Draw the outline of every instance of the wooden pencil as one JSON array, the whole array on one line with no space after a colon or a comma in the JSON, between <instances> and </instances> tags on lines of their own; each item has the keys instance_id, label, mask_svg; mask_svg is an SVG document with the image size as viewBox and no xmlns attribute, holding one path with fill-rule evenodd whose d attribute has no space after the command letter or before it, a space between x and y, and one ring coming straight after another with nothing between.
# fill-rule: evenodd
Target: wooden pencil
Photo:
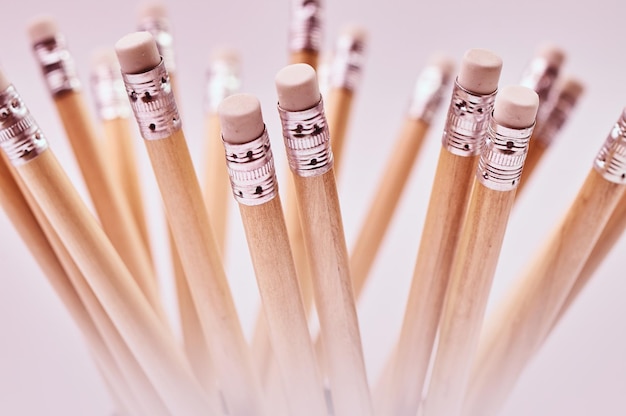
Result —
<instances>
[{"instance_id":1,"label":"wooden pencil","mask_svg":"<svg viewBox=\"0 0 626 416\"><path fill-rule=\"evenodd\" d=\"M289 47L290 57L290 64L305 63L315 68L317 68L321 44L322 20L322 5L320 0L290 0L290 15Z\"/></svg>"}]
</instances>

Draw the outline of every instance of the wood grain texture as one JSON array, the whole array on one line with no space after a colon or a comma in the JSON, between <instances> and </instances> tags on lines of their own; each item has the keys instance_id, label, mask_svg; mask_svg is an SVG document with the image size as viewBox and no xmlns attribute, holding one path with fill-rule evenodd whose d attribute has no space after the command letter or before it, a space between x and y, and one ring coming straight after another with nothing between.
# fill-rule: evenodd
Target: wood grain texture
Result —
<instances>
[{"instance_id":1,"label":"wood grain texture","mask_svg":"<svg viewBox=\"0 0 626 416\"><path fill-rule=\"evenodd\" d=\"M249 351L242 331L206 210L198 181L183 132L179 130L170 137L158 140L144 140L161 193L167 216L184 270L193 300L197 308L205 338L208 343L217 379L230 414L250 416L264 413L259 382L253 369Z\"/></svg>"},{"instance_id":2,"label":"wood grain texture","mask_svg":"<svg viewBox=\"0 0 626 416\"><path fill-rule=\"evenodd\" d=\"M389 383L378 382L376 394L377 406L380 414L392 414L396 415L415 414L421 401L424 383L431 356L454 258L474 179L478 156L464 157L454 155L442 147L440 153L413 275L412 281L400 336L395 349L395 356L391 356L387 364L393 366Z\"/></svg>"},{"instance_id":3,"label":"wood grain texture","mask_svg":"<svg viewBox=\"0 0 626 416\"><path fill-rule=\"evenodd\" d=\"M320 323L320 330L325 352L325 364L328 370L335 415L340 416L361 415L365 416L373 414L363 357L361 341L349 267L349 263L334 173L332 169L322 175L306 178L293 175L296 188L304 238L309 256L317 311Z\"/></svg>"},{"instance_id":4,"label":"wood grain texture","mask_svg":"<svg viewBox=\"0 0 626 416\"><path fill-rule=\"evenodd\" d=\"M531 262L529 266L486 320L472 372L470 386L466 399L464 414L485 416L497 414L527 363L546 337L610 216L624 192L625 187L605 180L596 170L591 170L574 201L561 221L555 228Z\"/></svg>"},{"instance_id":5,"label":"wood grain texture","mask_svg":"<svg viewBox=\"0 0 626 416\"><path fill-rule=\"evenodd\" d=\"M294 64L302 63L307 64L317 70L319 59L319 52L312 50L303 50L299 51L291 52L289 63Z\"/></svg>"},{"instance_id":6,"label":"wood grain texture","mask_svg":"<svg viewBox=\"0 0 626 416\"><path fill-rule=\"evenodd\" d=\"M528 152L525 161L521 180L520 181L516 195L519 196L529 183L538 166L543 159L548 149L540 138L535 137L531 137L529 144Z\"/></svg>"},{"instance_id":7,"label":"wood grain texture","mask_svg":"<svg viewBox=\"0 0 626 416\"><path fill-rule=\"evenodd\" d=\"M351 113L354 94L352 90L344 88L330 88L324 104L329 129L334 160L334 168L336 176L339 177L341 168L343 163L343 151L345 148L346 137Z\"/></svg>"},{"instance_id":8,"label":"wood grain texture","mask_svg":"<svg viewBox=\"0 0 626 416\"><path fill-rule=\"evenodd\" d=\"M168 329L148 302L102 229L83 203L51 151L47 150L33 160L16 168L20 176L48 218L54 229L113 323L168 408L173 414L200 415L218 409L214 403L210 403L193 377L185 359Z\"/></svg>"},{"instance_id":9,"label":"wood grain texture","mask_svg":"<svg viewBox=\"0 0 626 416\"><path fill-rule=\"evenodd\" d=\"M423 409L423 416L455 416L460 414L469 376L473 356L479 341L480 333L489 295L508 221L509 215L515 199L515 190L507 191L496 191L486 187L476 180L474 185L461 235L452 267L446 296L441 315L438 346L434 360L431 379Z\"/></svg>"},{"instance_id":10,"label":"wood grain texture","mask_svg":"<svg viewBox=\"0 0 626 416\"><path fill-rule=\"evenodd\" d=\"M322 387L322 382L317 370L317 366L301 296L279 196L263 204L255 206L239 205L242 220L256 276L275 359L280 372L291 414L317 416L326 414L326 405Z\"/></svg>"},{"instance_id":11,"label":"wood grain texture","mask_svg":"<svg viewBox=\"0 0 626 416\"><path fill-rule=\"evenodd\" d=\"M91 197L94 206L103 228L142 291L163 322L167 322L156 284L155 272L142 240L138 227L134 221L130 207L125 201L121 190L113 180L113 176L108 168L103 156L103 149L91 121L82 95L78 92L67 92L54 98L55 104Z\"/></svg>"}]
</instances>

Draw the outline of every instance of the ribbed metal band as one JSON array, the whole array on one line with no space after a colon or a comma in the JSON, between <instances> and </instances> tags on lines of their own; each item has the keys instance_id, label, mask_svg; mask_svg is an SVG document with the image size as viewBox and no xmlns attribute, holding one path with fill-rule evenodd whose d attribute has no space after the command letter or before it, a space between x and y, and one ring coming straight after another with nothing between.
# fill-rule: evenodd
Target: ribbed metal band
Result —
<instances>
[{"instance_id":1,"label":"ribbed metal band","mask_svg":"<svg viewBox=\"0 0 626 416\"><path fill-rule=\"evenodd\" d=\"M536 139L541 142L544 147L550 146L558 133L566 122L577 103L579 96L561 92L550 105L546 113L542 123L537 130L535 134Z\"/></svg>"},{"instance_id":2,"label":"ribbed metal band","mask_svg":"<svg viewBox=\"0 0 626 416\"><path fill-rule=\"evenodd\" d=\"M624 109L620 117L611 131L604 144L597 156L594 162L594 168L608 181L620 184L626 184L626 109Z\"/></svg>"},{"instance_id":3,"label":"ribbed metal band","mask_svg":"<svg viewBox=\"0 0 626 416\"><path fill-rule=\"evenodd\" d=\"M165 62L165 66L169 72L174 73L176 70L176 66L173 43L173 37L170 23L167 19L148 17L140 21L138 27L139 31L146 31L152 34L156 43L160 54Z\"/></svg>"},{"instance_id":4,"label":"ribbed metal band","mask_svg":"<svg viewBox=\"0 0 626 416\"><path fill-rule=\"evenodd\" d=\"M289 45L290 51L295 52L305 50L319 51L321 46L322 22L321 16L322 12L321 0L291 0L291 16Z\"/></svg>"},{"instance_id":5,"label":"ribbed metal band","mask_svg":"<svg viewBox=\"0 0 626 416\"><path fill-rule=\"evenodd\" d=\"M247 143L241 144L232 144L223 140L226 158L226 162L234 197L239 203L250 206L261 205L273 199L278 193L278 184L276 179L274 161L267 130L264 130L260 137Z\"/></svg>"},{"instance_id":6,"label":"ribbed metal band","mask_svg":"<svg viewBox=\"0 0 626 416\"><path fill-rule=\"evenodd\" d=\"M488 125L487 136L480 157L477 170L477 177L484 186L497 191L509 191L518 187L528 149L528 145L534 128L534 124L528 128L518 129L509 128L498 124L492 117Z\"/></svg>"},{"instance_id":7,"label":"ribbed metal band","mask_svg":"<svg viewBox=\"0 0 626 416\"><path fill-rule=\"evenodd\" d=\"M497 91L487 95L478 95L466 90L455 81L455 83L444 129L442 140L442 145L450 152L456 155L466 157L474 156L480 154L487 130Z\"/></svg>"},{"instance_id":8,"label":"ribbed metal band","mask_svg":"<svg viewBox=\"0 0 626 416\"><path fill-rule=\"evenodd\" d=\"M80 89L80 82L76 73L75 65L72 57L66 45L64 37L60 34L52 38L33 44L34 55L39 63L47 86L52 96L56 96L69 91L76 91Z\"/></svg>"},{"instance_id":9,"label":"ribbed metal band","mask_svg":"<svg viewBox=\"0 0 626 416\"><path fill-rule=\"evenodd\" d=\"M231 63L225 60L217 60L212 62L207 73L207 78L205 102L206 112L216 112L219 105L224 98L236 93L240 90L241 82L237 67Z\"/></svg>"},{"instance_id":10,"label":"ribbed metal band","mask_svg":"<svg viewBox=\"0 0 626 416\"><path fill-rule=\"evenodd\" d=\"M544 57L535 57L529 64L521 78L520 85L533 89L537 94L539 98L539 107L537 115L538 124L542 124L545 120L547 116L546 112L547 110L545 104L548 100L559 73L560 68L549 63Z\"/></svg>"},{"instance_id":11,"label":"ribbed metal band","mask_svg":"<svg viewBox=\"0 0 626 416\"><path fill-rule=\"evenodd\" d=\"M331 87L340 88L344 88L351 91L355 90L359 84L364 62L365 42L350 35L344 34L338 40L334 55L330 69L329 80Z\"/></svg>"},{"instance_id":12,"label":"ribbed metal band","mask_svg":"<svg viewBox=\"0 0 626 416\"><path fill-rule=\"evenodd\" d=\"M12 85L0 93L0 146L14 166L23 164L35 158L48 148L48 143L36 122L23 102L21 98Z\"/></svg>"},{"instance_id":13,"label":"ribbed metal band","mask_svg":"<svg viewBox=\"0 0 626 416\"><path fill-rule=\"evenodd\" d=\"M139 74L122 74L130 104L136 119L142 137L147 140L156 140L169 137L175 132L180 130L182 126L168 74L162 59L160 64L150 71Z\"/></svg>"},{"instance_id":14,"label":"ribbed metal band","mask_svg":"<svg viewBox=\"0 0 626 416\"><path fill-rule=\"evenodd\" d=\"M333 156L330 143L330 136L323 106L323 101L321 100L316 106L310 109L302 111L287 111L278 106L282 127L288 162L292 171L299 176L308 177L321 175L329 171L333 166Z\"/></svg>"},{"instance_id":15,"label":"ribbed metal band","mask_svg":"<svg viewBox=\"0 0 626 416\"><path fill-rule=\"evenodd\" d=\"M439 66L433 65L429 65L421 71L417 79L409 107L408 112L408 117L422 120L427 123L431 123L435 115L443 100L443 93L451 81L451 77L447 75Z\"/></svg>"},{"instance_id":16,"label":"ribbed metal band","mask_svg":"<svg viewBox=\"0 0 626 416\"><path fill-rule=\"evenodd\" d=\"M126 118L130 116L130 108L123 79L118 67L113 67L109 65L101 64L93 68L91 76L91 86L97 113L101 120L110 120L120 118Z\"/></svg>"}]
</instances>

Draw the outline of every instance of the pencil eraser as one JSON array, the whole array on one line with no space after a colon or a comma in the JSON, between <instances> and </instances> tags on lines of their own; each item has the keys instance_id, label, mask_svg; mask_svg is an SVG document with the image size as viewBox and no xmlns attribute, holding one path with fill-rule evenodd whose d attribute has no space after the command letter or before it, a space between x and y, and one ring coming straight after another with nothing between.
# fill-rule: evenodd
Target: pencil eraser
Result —
<instances>
[{"instance_id":1,"label":"pencil eraser","mask_svg":"<svg viewBox=\"0 0 626 416\"><path fill-rule=\"evenodd\" d=\"M357 42L363 42L367 41L368 32L364 27L357 24L347 24L341 29L340 37L347 37Z\"/></svg>"},{"instance_id":2,"label":"pencil eraser","mask_svg":"<svg viewBox=\"0 0 626 416\"><path fill-rule=\"evenodd\" d=\"M517 85L503 87L497 94L494 104L493 119L499 124L509 128L520 129L529 127L534 123L539 103L539 98L536 92L529 88Z\"/></svg>"},{"instance_id":3,"label":"pencil eraser","mask_svg":"<svg viewBox=\"0 0 626 416\"><path fill-rule=\"evenodd\" d=\"M100 67L113 68L118 68L119 72L119 64L117 56L113 48L101 48L96 50L92 53L92 57L91 61L94 68Z\"/></svg>"},{"instance_id":4,"label":"pencil eraser","mask_svg":"<svg viewBox=\"0 0 626 416\"><path fill-rule=\"evenodd\" d=\"M4 73L4 71L0 69L0 91L5 91L11 84L11 83L8 79Z\"/></svg>"},{"instance_id":5,"label":"pencil eraser","mask_svg":"<svg viewBox=\"0 0 626 416\"><path fill-rule=\"evenodd\" d=\"M500 56L491 51L484 49L470 49L464 54L460 67L457 82L465 89L473 93L482 95L491 94L497 89L502 67L502 60Z\"/></svg>"},{"instance_id":6,"label":"pencil eraser","mask_svg":"<svg viewBox=\"0 0 626 416\"><path fill-rule=\"evenodd\" d=\"M547 43L543 43L537 50L536 55L546 60L549 66L557 67L561 67L566 57L566 52L561 48L553 44Z\"/></svg>"},{"instance_id":7,"label":"pencil eraser","mask_svg":"<svg viewBox=\"0 0 626 416\"><path fill-rule=\"evenodd\" d=\"M455 69L455 61L449 57L445 55L438 53L433 55L428 59L428 63L427 65L436 67L441 70L442 73L445 79L446 78L452 77Z\"/></svg>"},{"instance_id":8,"label":"pencil eraser","mask_svg":"<svg viewBox=\"0 0 626 416\"><path fill-rule=\"evenodd\" d=\"M166 19L168 16L167 9L164 3L158 2L147 2L140 5L138 9L138 16L140 20L147 19L145 18Z\"/></svg>"},{"instance_id":9,"label":"pencil eraser","mask_svg":"<svg viewBox=\"0 0 626 416\"><path fill-rule=\"evenodd\" d=\"M42 15L34 18L27 24L27 31L32 43L35 44L54 38L59 32L58 26L55 19L53 17L46 15Z\"/></svg>"},{"instance_id":10,"label":"pencil eraser","mask_svg":"<svg viewBox=\"0 0 626 416\"><path fill-rule=\"evenodd\" d=\"M278 72L275 78L279 106L283 109L289 111L301 111L309 109L318 104L321 98L316 72L309 64L293 64L285 67Z\"/></svg>"},{"instance_id":11,"label":"pencil eraser","mask_svg":"<svg viewBox=\"0 0 626 416\"><path fill-rule=\"evenodd\" d=\"M254 95L248 94L234 94L224 99L219 105L217 110L220 120L222 135L224 141L232 144L240 144L249 142L260 137L264 130L264 124L260 102Z\"/></svg>"},{"instance_id":12,"label":"pencil eraser","mask_svg":"<svg viewBox=\"0 0 626 416\"><path fill-rule=\"evenodd\" d=\"M115 45L116 52L122 72L130 74L139 74L153 69L160 63L161 59L154 37L148 32L135 32L122 37Z\"/></svg>"},{"instance_id":13,"label":"pencil eraser","mask_svg":"<svg viewBox=\"0 0 626 416\"><path fill-rule=\"evenodd\" d=\"M222 62L231 67L238 68L240 64L240 56L237 50L231 47L223 46L224 47L215 48L212 52L210 56L210 63Z\"/></svg>"},{"instance_id":14,"label":"pencil eraser","mask_svg":"<svg viewBox=\"0 0 626 416\"><path fill-rule=\"evenodd\" d=\"M559 87L561 94L565 94L570 96L576 99L583 94L585 87L581 81L575 77L569 75L565 75L559 83Z\"/></svg>"}]
</instances>

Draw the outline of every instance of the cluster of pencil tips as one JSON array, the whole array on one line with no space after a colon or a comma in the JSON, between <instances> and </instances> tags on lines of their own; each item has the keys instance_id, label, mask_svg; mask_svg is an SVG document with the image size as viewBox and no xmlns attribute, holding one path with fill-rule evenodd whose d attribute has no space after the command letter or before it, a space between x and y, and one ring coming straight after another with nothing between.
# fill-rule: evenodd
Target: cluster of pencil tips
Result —
<instances>
[{"instance_id":1,"label":"cluster of pencil tips","mask_svg":"<svg viewBox=\"0 0 626 416\"><path fill-rule=\"evenodd\" d=\"M273 155L258 99L239 92L238 55L230 50L216 55L211 66L207 98L208 144L204 193L193 167L176 104L177 85L170 26L163 6L151 5L141 13L141 31L120 38L113 51L99 54L91 79L104 141L100 140L83 98L70 52L53 19L37 18L29 27L34 53L79 164L98 218L89 213L14 85L0 72L0 202L81 330L120 415L181 415L496 416L523 370L626 227L626 113L622 114L590 166L588 176L570 207L499 307L485 317L487 301L511 209L517 196L584 92L579 80L559 74L566 54L554 45L540 48L518 85L497 88L503 60L494 52L482 49L467 50L456 73L451 60L436 56L420 75L395 148L352 251L346 247L336 183L354 93L357 88L367 40L365 30L352 26L341 35L333 61L319 81L316 73L321 25L318 1L293 1L290 47L293 62L275 75L279 117L292 180L285 182L284 205L280 202ZM443 103L448 105L446 124L401 332L379 380L368 383L355 307L431 122ZM182 340L174 335L159 292L133 152L133 118L146 147L162 197L169 226ZM262 303L252 340L245 340L222 263L230 195L239 206ZM319 320L319 336L312 338L308 323L314 307Z\"/></svg>"}]
</instances>

